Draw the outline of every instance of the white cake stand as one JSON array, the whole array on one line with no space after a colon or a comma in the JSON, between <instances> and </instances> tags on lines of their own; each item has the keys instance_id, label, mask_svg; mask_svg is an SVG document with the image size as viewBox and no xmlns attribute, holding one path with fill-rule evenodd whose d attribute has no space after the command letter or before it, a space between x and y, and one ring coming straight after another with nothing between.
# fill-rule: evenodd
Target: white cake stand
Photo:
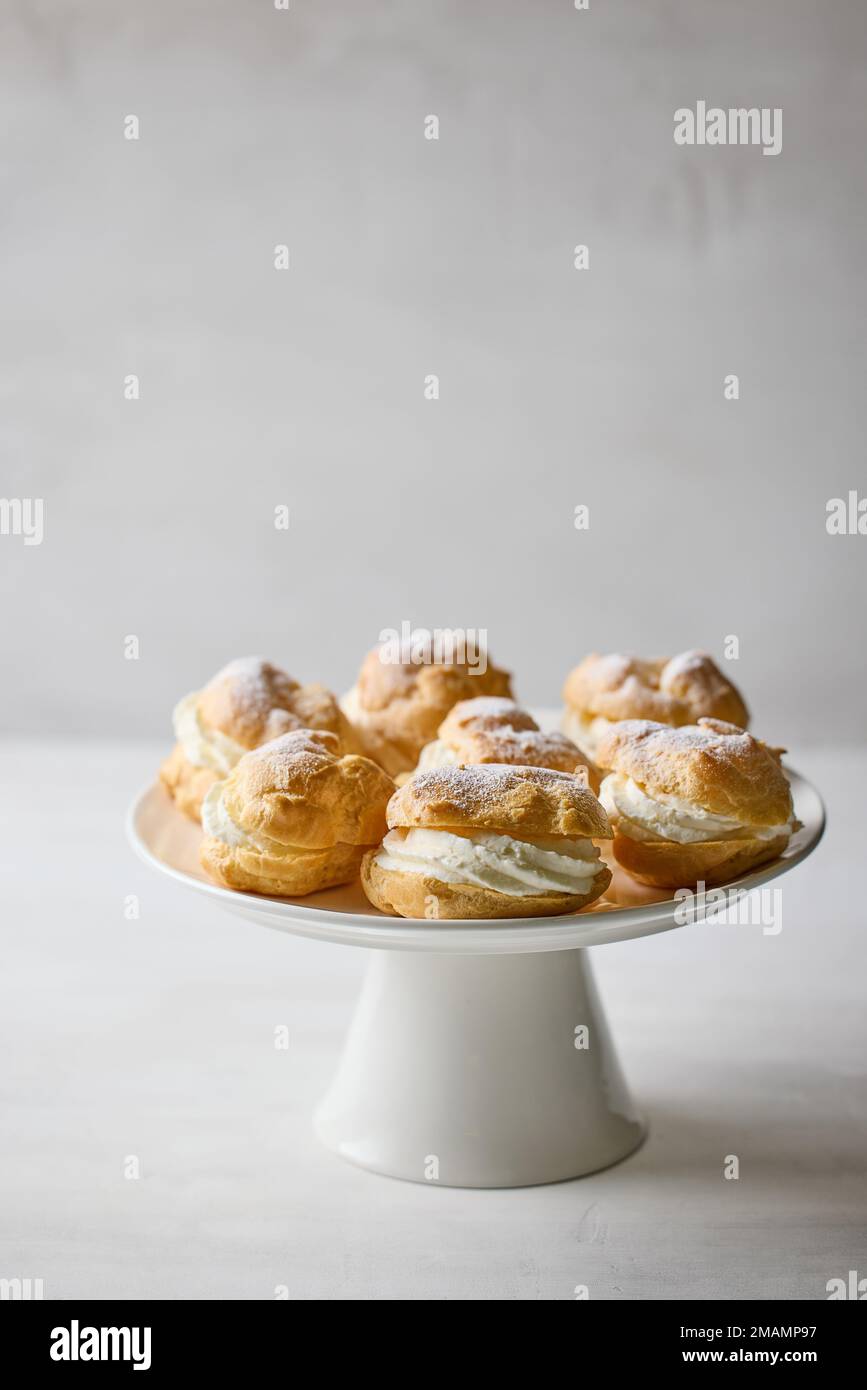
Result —
<instances>
[{"instance_id":1,"label":"white cake stand","mask_svg":"<svg viewBox=\"0 0 867 1390\"><path fill-rule=\"evenodd\" d=\"M313 1119L319 1137L335 1153L365 1168L404 1179L474 1187L521 1186L577 1177L620 1161L637 1147L646 1131L628 1091L593 980L587 948L670 930L684 919L672 895L643 888L618 869L604 903L568 917L446 924L386 917L370 907L359 886L326 891L297 900L267 898L225 889L210 882L198 865L199 829L176 811L163 789L154 785L138 797L128 816L128 837L143 861L232 913L280 931L368 949L372 955L336 1077ZM730 885L744 889L759 888L806 858L821 838L825 816L820 796L803 778L791 773L796 813L803 825L783 857ZM696 915L698 922L714 914L711 908Z\"/></svg>"}]
</instances>

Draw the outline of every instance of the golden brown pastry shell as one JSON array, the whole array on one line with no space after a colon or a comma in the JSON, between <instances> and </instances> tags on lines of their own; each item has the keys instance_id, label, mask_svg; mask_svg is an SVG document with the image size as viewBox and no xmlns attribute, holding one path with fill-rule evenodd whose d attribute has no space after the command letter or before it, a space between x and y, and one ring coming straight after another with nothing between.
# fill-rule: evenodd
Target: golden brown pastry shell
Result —
<instances>
[{"instance_id":1,"label":"golden brown pastry shell","mask_svg":"<svg viewBox=\"0 0 867 1390\"><path fill-rule=\"evenodd\" d=\"M592 653L569 673L563 689L564 702L575 713L591 718L599 716L612 721L646 719L675 726L693 723L701 717L711 717L746 728L749 721L749 713L741 695L708 654L698 651L689 651L664 659L645 659L621 655Z\"/></svg>"},{"instance_id":2,"label":"golden brown pastry shell","mask_svg":"<svg viewBox=\"0 0 867 1390\"><path fill-rule=\"evenodd\" d=\"M611 831L607 816L593 793L577 777L544 768L487 764L479 766L434 768L417 774L395 792L387 808L388 827L461 828L471 830L492 831L529 839L556 836L610 838Z\"/></svg>"},{"instance_id":3,"label":"golden brown pastry shell","mask_svg":"<svg viewBox=\"0 0 867 1390\"><path fill-rule=\"evenodd\" d=\"M479 696L512 696L510 675L489 662L484 672L465 665L419 665L383 662L378 648L370 652L364 662L354 691L353 721L367 754L392 775L415 768L421 748L435 738L438 727L457 702Z\"/></svg>"},{"instance_id":4,"label":"golden brown pastry shell","mask_svg":"<svg viewBox=\"0 0 867 1390\"><path fill-rule=\"evenodd\" d=\"M211 769L196 767L188 761L180 745L176 744L161 766L159 773L160 780L180 811L196 822L200 821L201 807L204 797L218 778L218 774Z\"/></svg>"},{"instance_id":5,"label":"golden brown pastry shell","mask_svg":"<svg viewBox=\"0 0 867 1390\"><path fill-rule=\"evenodd\" d=\"M697 725L674 728L646 721L624 721L612 727L600 741L599 757L608 770L632 778L649 796L670 795L702 807L713 814L731 817L749 826L773 826L787 823L793 815L791 789L780 762L780 750L773 749L737 727L718 720L700 719Z\"/></svg>"},{"instance_id":6,"label":"golden brown pastry shell","mask_svg":"<svg viewBox=\"0 0 867 1390\"><path fill-rule=\"evenodd\" d=\"M640 841L614 832L613 853L618 863L635 879L652 887L694 889L700 881L709 887L724 884L778 857L786 847L790 837L786 834L769 841L752 838L683 844L667 841Z\"/></svg>"},{"instance_id":7,"label":"golden brown pastry shell","mask_svg":"<svg viewBox=\"0 0 867 1390\"><path fill-rule=\"evenodd\" d=\"M202 866L227 886L282 896L298 896L355 879L364 851L379 842L386 831L385 808L395 786L380 767L368 759L354 754L341 755L339 741L334 733L296 730L245 755L221 785L223 805L238 829L255 841L232 846L217 837L205 835L200 851Z\"/></svg>"}]
</instances>

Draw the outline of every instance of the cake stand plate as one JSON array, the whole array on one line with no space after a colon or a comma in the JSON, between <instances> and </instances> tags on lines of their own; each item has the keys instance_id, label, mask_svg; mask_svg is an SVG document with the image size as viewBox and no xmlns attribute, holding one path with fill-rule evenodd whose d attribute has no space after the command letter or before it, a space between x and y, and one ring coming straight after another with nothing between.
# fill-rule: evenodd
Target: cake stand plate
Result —
<instances>
[{"instance_id":1,"label":"cake stand plate","mask_svg":"<svg viewBox=\"0 0 867 1390\"><path fill-rule=\"evenodd\" d=\"M358 884L297 899L276 899L234 891L212 883L198 865L199 828L179 813L159 785L138 796L128 815L128 837L135 851L149 865L229 912L276 930L370 950L367 973L337 1073L313 1120L317 1133L331 1150L362 1167L403 1179L457 1186L496 1187L541 1184L580 1176L618 1162L637 1147L646 1131L625 1082L591 972L588 948L648 935L712 917L722 904L698 905L691 914L670 892L644 888L617 868L605 899L577 914L547 918L443 923L387 917L372 908ZM797 818L803 823L782 857L725 887L740 890L760 888L804 859L821 840L825 814L819 794L802 777L790 772Z\"/></svg>"}]
</instances>

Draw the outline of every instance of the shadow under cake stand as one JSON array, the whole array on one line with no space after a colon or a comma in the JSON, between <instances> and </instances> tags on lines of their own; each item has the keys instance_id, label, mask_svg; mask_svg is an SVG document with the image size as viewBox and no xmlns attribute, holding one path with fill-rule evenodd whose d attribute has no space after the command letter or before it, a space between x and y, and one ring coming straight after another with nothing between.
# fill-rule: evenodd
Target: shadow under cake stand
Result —
<instances>
[{"instance_id":1,"label":"shadow under cake stand","mask_svg":"<svg viewBox=\"0 0 867 1390\"><path fill-rule=\"evenodd\" d=\"M542 1184L581 1176L622 1160L640 1144L646 1130L628 1091L594 982L587 948L663 932L683 923L688 915L670 892L643 888L618 869L604 901L572 916L445 924L388 917L371 908L359 885L323 891L302 899L275 899L233 891L210 882L197 862L201 830L177 811L162 788L154 785L139 796L128 814L128 837L143 861L227 911L279 931L369 950L367 973L337 1072L313 1120L318 1135L331 1150L359 1166L398 1178L473 1188ZM795 866L816 847L825 826L820 795L802 777L790 772L796 814L802 825L782 857L726 887L756 889ZM710 904L691 918L701 922L715 914Z\"/></svg>"}]
</instances>

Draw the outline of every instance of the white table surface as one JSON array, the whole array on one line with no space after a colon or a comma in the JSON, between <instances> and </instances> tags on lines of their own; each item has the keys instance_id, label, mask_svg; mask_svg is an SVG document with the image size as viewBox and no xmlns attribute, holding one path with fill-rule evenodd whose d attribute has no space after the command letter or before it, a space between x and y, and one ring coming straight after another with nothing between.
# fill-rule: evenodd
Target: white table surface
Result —
<instances>
[{"instance_id":1,"label":"white table surface","mask_svg":"<svg viewBox=\"0 0 867 1390\"><path fill-rule=\"evenodd\" d=\"M139 864L123 840L123 812L164 751L153 744L74 743L4 746L2 758L2 1114L0 1276L43 1278L45 1297L272 1298L281 1285L292 1299L573 1299L576 1285L587 1285L592 1299L824 1298L827 1279L867 1268L866 922L859 875L864 862L864 752L811 750L791 759L825 794L831 823L813 858L781 880L784 930L776 937L750 926L699 926L593 951L594 963L632 1088L648 1113L651 1134L640 1152L613 1169L573 1182L537 1189L480 1191L396 1182L352 1168L321 1148L311 1132L310 1115L336 1060L364 961L363 951L283 936L224 914ZM140 899L140 920L126 920L123 901L133 893ZM739 1157L739 1180L722 1177L729 1154ZM289 1050L274 1049L276 1026L289 1028ZM128 1155L139 1159L140 1179L123 1177Z\"/></svg>"}]
</instances>

